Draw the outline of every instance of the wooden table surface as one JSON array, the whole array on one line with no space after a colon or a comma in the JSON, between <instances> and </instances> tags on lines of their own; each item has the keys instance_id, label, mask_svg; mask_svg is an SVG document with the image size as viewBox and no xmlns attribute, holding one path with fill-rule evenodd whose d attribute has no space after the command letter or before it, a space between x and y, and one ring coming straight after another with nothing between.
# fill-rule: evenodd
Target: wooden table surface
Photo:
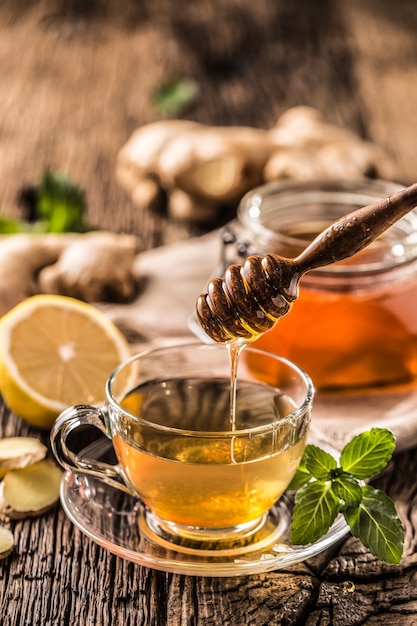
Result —
<instances>
[{"instance_id":1,"label":"wooden table surface","mask_svg":"<svg viewBox=\"0 0 417 626\"><path fill-rule=\"evenodd\" d=\"M135 209L126 193L115 182L114 169L116 153L136 127L161 117L150 97L156 86L174 77L192 77L200 86L200 99L184 117L206 123L268 127L289 107L300 104L316 106L330 120L382 145L396 161L396 181L408 183L416 181L417 145L417 4L412 0L327 0L288 2L281 0L119 0L62 1L4 0L0 5L0 214L19 215L18 192L23 185L36 183L47 168L66 172L87 191L89 220L105 228L138 233L144 249L187 238L200 231ZM393 497L407 530L404 557L399 567L380 564L352 536L313 560L284 570L251 576L226 578L192 577L151 570L107 553L73 526L59 506L47 515L12 524L18 543L12 555L0 563L0 623L4 626L41 625L104 626L112 624L157 626L247 625L368 626L417 624L416 485L417 457L415 449L397 455L377 483ZM48 435L28 426L3 405L0 409L0 436L29 434L47 439Z\"/></svg>"}]
</instances>

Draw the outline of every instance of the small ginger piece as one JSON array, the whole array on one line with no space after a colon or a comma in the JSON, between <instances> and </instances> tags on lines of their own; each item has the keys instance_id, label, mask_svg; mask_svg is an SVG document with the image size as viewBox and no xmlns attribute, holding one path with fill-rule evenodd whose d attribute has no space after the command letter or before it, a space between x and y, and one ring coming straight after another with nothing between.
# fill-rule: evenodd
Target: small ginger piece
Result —
<instances>
[{"instance_id":1,"label":"small ginger piece","mask_svg":"<svg viewBox=\"0 0 417 626\"><path fill-rule=\"evenodd\" d=\"M381 147L360 137L350 130L327 122L317 110L311 107L299 106L287 110L279 119L276 125L270 131L270 137L275 145L275 149L265 165L264 178L266 182L283 179L306 180L325 178L353 179L365 176L395 177L395 168L389 157Z\"/></svg>"},{"instance_id":2,"label":"small ginger piece","mask_svg":"<svg viewBox=\"0 0 417 626\"><path fill-rule=\"evenodd\" d=\"M26 517L39 515L47 511L58 501L62 476L62 472L50 459L44 459L20 469L10 470L4 477L0 485L0 516L4 519L22 519Z\"/></svg>"},{"instance_id":3,"label":"small ginger piece","mask_svg":"<svg viewBox=\"0 0 417 626\"><path fill-rule=\"evenodd\" d=\"M347 138L353 139L357 139L357 135L348 129L326 122L321 114L316 108L305 106L296 106L287 110L280 116L275 125L269 131L271 140L279 147L300 148L315 148L329 142L334 142L343 141Z\"/></svg>"},{"instance_id":4,"label":"small ginger piece","mask_svg":"<svg viewBox=\"0 0 417 626\"><path fill-rule=\"evenodd\" d=\"M14 540L13 533L8 529L3 526L0 526L0 559L6 558L12 551L14 547Z\"/></svg>"},{"instance_id":5,"label":"small ginger piece","mask_svg":"<svg viewBox=\"0 0 417 626\"><path fill-rule=\"evenodd\" d=\"M54 293L73 297L90 302L108 301L127 302L133 299L136 294L137 284L133 269L134 260L137 250L137 238L132 235L124 235L101 231L85 233L64 250L56 262L42 269L38 274L39 291L43 293Z\"/></svg>"},{"instance_id":6,"label":"small ginger piece","mask_svg":"<svg viewBox=\"0 0 417 626\"><path fill-rule=\"evenodd\" d=\"M0 477L4 476L9 471L15 469L19 469L44 459L47 453L47 448L40 440L30 437L7 437L0 440Z\"/></svg>"},{"instance_id":7,"label":"small ginger piece","mask_svg":"<svg viewBox=\"0 0 417 626\"><path fill-rule=\"evenodd\" d=\"M336 143L330 143L323 146L318 150L317 158L323 171L327 174L329 172L336 178L352 179L361 175L366 176L379 176L383 177L386 167L389 167L388 157L380 147L373 143L357 139L353 142L348 141Z\"/></svg>"},{"instance_id":8,"label":"small ginger piece","mask_svg":"<svg viewBox=\"0 0 417 626\"><path fill-rule=\"evenodd\" d=\"M262 182L262 174L264 166L273 149L273 145L270 140L268 131L247 127L221 127L200 125L176 136L161 150L157 167L157 174L166 189L177 187L193 195L220 203L236 202L250 189Z\"/></svg>"},{"instance_id":9,"label":"small ginger piece","mask_svg":"<svg viewBox=\"0 0 417 626\"><path fill-rule=\"evenodd\" d=\"M200 127L199 123L186 120L161 120L144 125L136 130L118 153L116 163L116 178L123 187L130 191L136 186L137 182L149 176L154 176L157 170L161 152L170 140L193 128Z\"/></svg>"},{"instance_id":10,"label":"small ginger piece","mask_svg":"<svg viewBox=\"0 0 417 626\"><path fill-rule=\"evenodd\" d=\"M160 154L170 140L180 134L200 125L198 123L186 120L161 120L144 125L137 129L119 151L116 161L116 180L131 196L134 204L140 209L148 208L153 209L161 209L164 201L164 192L157 174Z\"/></svg>"}]
</instances>

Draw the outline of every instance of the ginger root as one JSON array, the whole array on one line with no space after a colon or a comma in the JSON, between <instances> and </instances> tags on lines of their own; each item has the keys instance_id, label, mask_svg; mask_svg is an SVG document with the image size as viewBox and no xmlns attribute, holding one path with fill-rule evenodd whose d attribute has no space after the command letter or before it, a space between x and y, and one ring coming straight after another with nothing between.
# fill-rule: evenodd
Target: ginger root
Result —
<instances>
[{"instance_id":1,"label":"ginger root","mask_svg":"<svg viewBox=\"0 0 417 626\"><path fill-rule=\"evenodd\" d=\"M23 468L8 471L0 484L0 517L7 520L14 519L21 519L42 514L48 510L58 501L62 476L62 472L50 459L44 459Z\"/></svg>"},{"instance_id":2,"label":"ginger root","mask_svg":"<svg viewBox=\"0 0 417 626\"><path fill-rule=\"evenodd\" d=\"M146 182L159 185L159 195L154 188L153 198L167 198L168 214L175 219L198 223L212 220L221 207L237 201L243 194L262 182L263 168L274 147L266 130L247 127L213 127L202 124L180 120L166 120L146 125L136 131L122 148L117 156L116 177L120 185L128 191L135 205L141 208L146 206Z\"/></svg>"},{"instance_id":3,"label":"ginger root","mask_svg":"<svg viewBox=\"0 0 417 626\"><path fill-rule=\"evenodd\" d=\"M6 527L0 526L0 559L6 558L12 551L14 547L14 537L12 532L8 529Z\"/></svg>"},{"instance_id":4,"label":"ginger root","mask_svg":"<svg viewBox=\"0 0 417 626\"><path fill-rule=\"evenodd\" d=\"M220 127L214 128L201 125L182 133L170 141L159 154L158 175L164 187L170 189L177 187L193 195L223 203L233 201L248 191L262 180L263 167L273 148L267 131L244 127Z\"/></svg>"},{"instance_id":5,"label":"ginger root","mask_svg":"<svg viewBox=\"0 0 417 626\"><path fill-rule=\"evenodd\" d=\"M138 247L138 239L133 235L118 234L104 231L95 231L83 234L68 233L62 234L28 234L6 235L0 238L0 265L2 269L0 280L0 315L4 314L18 303L31 296L40 293L54 293L71 296L88 302L107 301L125 302L133 299L137 290L137 278L134 271L134 260Z\"/></svg>"},{"instance_id":6,"label":"ginger root","mask_svg":"<svg viewBox=\"0 0 417 626\"><path fill-rule=\"evenodd\" d=\"M157 169L160 153L170 140L199 124L185 120L165 120L148 124L136 130L119 152L116 163L116 178L121 186L129 191L135 204L140 208L147 206L154 208L160 208L163 201L162 187L158 178Z\"/></svg>"},{"instance_id":7,"label":"ginger root","mask_svg":"<svg viewBox=\"0 0 417 626\"><path fill-rule=\"evenodd\" d=\"M38 275L38 283L41 293L59 294L73 297L91 302L106 301L127 302L132 300L136 292L136 280L133 270L134 259L137 251L137 242L135 237L130 235L116 235L110 232L93 232L85 234L74 241L62 253L56 262L41 269Z\"/></svg>"},{"instance_id":8,"label":"ginger root","mask_svg":"<svg viewBox=\"0 0 417 626\"><path fill-rule=\"evenodd\" d=\"M0 281L0 315L2 315L18 303L30 296L34 295L38 292L37 275L41 268L56 261L65 245L66 236L56 235L39 235L19 234L17 235L5 235L0 240L0 265L2 269Z\"/></svg>"},{"instance_id":9,"label":"ginger root","mask_svg":"<svg viewBox=\"0 0 417 626\"><path fill-rule=\"evenodd\" d=\"M45 458L48 450L39 439L28 437L7 437L0 440L0 501L0 518L7 522L11 520L22 519L42 514L55 505L59 498L62 472L52 460ZM14 540L13 533L4 526L0 526L0 559L7 557L12 551L14 547Z\"/></svg>"},{"instance_id":10,"label":"ginger root","mask_svg":"<svg viewBox=\"0 0 417 626\"><path fill-rule=\"evenodd\" d=\"M7 437L0 440L0 479L9 471L13 469L19 469L43 459L47 453L47 447L39 440L32 437Z\"/></svg>"},{"instance_id":11,"label":"ginger root","mask_svg":"<svg viewBox=\"0 0 417 626\"><path fill-rule=\"evenodd\" d=\"M316 108L299 106L287 110L278 120L274 127L267 130L247 127L218 127L182 120L166 120L148 124L136 130L119 152L116 162L116 176L119 183L130 195L134 204L140 209L160 207L164 201L170 216L174 219L197 223L211 222L220 216L225 206L236 206L246 191L266 182L283 179L308 180L315 178L357 178L365 176L395 177L394 165L382 148L361 138L350 130L328 123Z\"/></svg>"},{"instance_id":12,"label":"ginger root","mask_svg":"<svg viewBox=\"0 0 417 626\"><path fill-rule=\"evenodd\" d=\"M326 122L319 112L312 107L300 106L290 109L281 116L270 133L276 148L265 165L264 178L266 182L282 179L304 180L325 178L352 179L365 176L393 177L394 167L387 154L376 144L362 139L350 130Z\"/></svg>"}]
</instances>

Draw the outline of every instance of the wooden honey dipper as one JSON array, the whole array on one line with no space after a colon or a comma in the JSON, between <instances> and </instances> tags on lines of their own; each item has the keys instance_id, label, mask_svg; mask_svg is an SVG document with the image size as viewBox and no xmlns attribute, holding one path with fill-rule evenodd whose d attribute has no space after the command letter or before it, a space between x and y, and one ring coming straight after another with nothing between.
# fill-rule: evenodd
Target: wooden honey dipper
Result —
<instances>
[{"instance_id":1,"label":"wooden honey dipper","mask_svg":"<svg viewBox=\"0 0 417 626\"><path fill-rule=\"evenodd\" d=\"M343 260L360 252L397 221L417 206L417 182L383 199L349 213L331 225L316 237L304 251L294 259L287 259L274 254L268 254L263 257L256 255L249 256L243 265L233 264L228 267L223 278L214 278L208 285L207 292L199 296L196 305L197 314L200 324L210 338L218 342L229 342L239 339L248 342L255 340L262 334L272 328L278 320L289 312L292 304L298 296L298 285L303 274L311 270Z\"/></svg>"}]
</instances>

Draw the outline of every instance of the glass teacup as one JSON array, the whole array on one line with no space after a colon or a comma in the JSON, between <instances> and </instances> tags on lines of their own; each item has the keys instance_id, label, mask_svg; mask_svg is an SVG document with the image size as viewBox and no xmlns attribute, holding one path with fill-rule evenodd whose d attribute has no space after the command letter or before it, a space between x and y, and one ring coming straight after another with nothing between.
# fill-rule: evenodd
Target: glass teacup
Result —
<instances>
[{"instance_id":1,"label":"glass teacup","mask_svg":"<svg viewBox=\"0 0 417 626\"><path fill-rule=\"evenodd\" d=\"M258 532L265 522L268 512L286 490L302 457L309 429L314 389L309 376L293 363L276 355L248 346L242 352L239 359L235 416L230 413L230 366L228 350L224 345L192 343L152 350L136 355L118 367L107 380L105 406L80 405L69 408L58 417L51 431L52 448L57 459L67 470L98 477L105 482L139 497L145 506L145 522L152 533L167 540L225 541L236 540ZM85 424L94 425L111 439L118 461L116 465L86 458L70 450L69 435Z\"/></svg>"}]
</instances>

